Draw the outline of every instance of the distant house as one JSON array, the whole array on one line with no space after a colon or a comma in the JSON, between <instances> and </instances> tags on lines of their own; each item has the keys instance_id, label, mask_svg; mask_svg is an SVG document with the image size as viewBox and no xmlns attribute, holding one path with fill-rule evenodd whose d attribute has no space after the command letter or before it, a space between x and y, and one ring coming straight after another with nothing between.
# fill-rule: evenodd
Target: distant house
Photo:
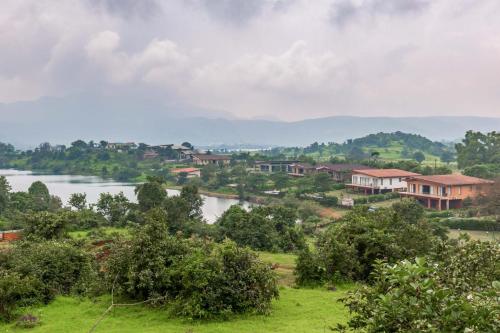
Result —
<instances>
[{"instance_id":1,"label":"distant house","mask_svg":"<svg viewBox=\"0 0 500 333\"><path fill-rule=\"evenodd\" d=\"M291 172L291 165L298 162L299 161L279 160L275 160L273 161L256 161L254 164L254 170L260 172L267 173L284 172L288 173Z\"/></svg>"},{"instance_id":2,"label":"distant house","mask_svg":"<svg viewBox=\"0 0 500 333\"><path fill-rule=\"evenodd\" d=\"M195 165L214 165L225 166L229 165L231 159L230 156L226 155L204 154L193 154L192 156L192 160Z\"/></svg>"},{"instance_id":3,"label":"distant house","mask_svg":"<svg viewBox=\"0 0 500 333\"><path fill-rule=\"evenodd\" d=\"M348 187L362 191L366 194L377 194L389 192L393 192L406 191L407 185L406 178L414 176L419 176L419 174L398 169L356 169L352 171L351 184L347 184Z\"/></svg>"},{"instance_id":4,"label":"distant house","mask_svg":"<svg viewBox=\"0 0 500 333\"><path fill-rule=\"evenodd\" d=\"M486 193L488 189L494 182L489 180L457 174L450 175L414 176L406 178L408 186L407 191L401 193L402 196L410 197L414 198L429 208L440 210L458 208L463 207L463 200L467 198L474 198L482 194Z\"/></svg>"},{"instance_id":5,"label":"distant house","mask_svg":"<svg viewBox=\"0 0 500 333\"><path fill-rule=\"evenodd\" d=\"M159 155L159 153L153 150L148 150L143 153L143 158L146 159L154 159L158 157Z\"/></svg>"},{"instance_id":6,"label":"distant house","mask_svg":"<svg viewBox=\"0 0 500 333\"><path fill-rule=\"evenodd\" d=\"M306 163L295 163L290 166L290 170L289 174L293 176L303 176L307 174L324 173L328 173L335 181L340 182L347 182L351 181L352 170L356 169L357 170L370 169L370 167L358 164L345 164L341 163L335 164L319 164L313 165Z\"/></svg>"},{"instance_id":7,"label":"distant house","mask_svg":"<svg viewBox=\"0 0 500 333\"><path fill-rule=\"evenodd\" d=\"M186 173L188 178L199 177L200 177L201 173L199 168L176 168L178 169L173 169L172 168L171 173L175 175L179 175L181 173Z\"/></svg>"},{"instance_id":8,"label":"distant house","mask_svg":"<svg viewBox=\"0 0 500 333\"><path fill-rule=\"evenodd\" d=\"M109 142L111 143L107 143L106 148L110 150L115 150L120 151L125 150L136 149L137 147L137 145L133 142L121 143L117 142L113 143Z\"/></svg>"}]
</instances>

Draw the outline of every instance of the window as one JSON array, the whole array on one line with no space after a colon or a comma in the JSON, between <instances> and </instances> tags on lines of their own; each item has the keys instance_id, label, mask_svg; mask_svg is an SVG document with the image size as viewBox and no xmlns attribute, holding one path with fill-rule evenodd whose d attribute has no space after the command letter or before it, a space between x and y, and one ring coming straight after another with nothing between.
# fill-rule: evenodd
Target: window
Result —
<instances>
[{"instance_id":1,"label":"window","mask_svg":"<svg viewBox=\"0 0 500 333\"><path fill-rule=\"evenodd\" d=\"M384 179L382 178L381 177L380 182L381 186L385 185L384 184Z\"/></svg>"},{"instance_id":2,"label":"window","mask_svg":"<svg viewBox=\"0 0 500 333\"><path fill-rule=\"evenodd\" d=\"M392 179L393 178L389 179L389 185L392 185Z\"/></svg>"}]
</instances>

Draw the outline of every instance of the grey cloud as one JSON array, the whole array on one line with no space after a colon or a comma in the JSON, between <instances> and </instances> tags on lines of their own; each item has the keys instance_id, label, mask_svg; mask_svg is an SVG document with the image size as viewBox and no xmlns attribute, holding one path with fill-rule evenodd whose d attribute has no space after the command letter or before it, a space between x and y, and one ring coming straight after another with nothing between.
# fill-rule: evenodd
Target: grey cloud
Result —
<instances>
[{"instance_id":1,"label":"grey cloud","mask_svg":"<svg viewBox=\"0 0 500 333\"><path fill-rule=\"evenodd\" d=\"M382 14L383 15L404 15L418 13L429 7L430 3L428 0L366 0L358 4L355 3L351 0L343 0L339 1L335 1L330 8L330 21L337 26L342 27L357 17L363 15L374 16Z\"/></svg>"},{"instance_id":2,"label":"grey cloud","mask_svg":"<svg viewBox=\"0 0 500 333\"><path fill-rule=\"evenodd\" d=\"M126 18L133 18L137 17L139 18L146 19L156 15L161 12L161 7L160 3L156 0L87 0L92 7L99 9L104 10L108 13Z\"/></svg>"},{"instance_id":3,"label":"grey cloud","mask_svg":"<svg viewBox=\"0 0 500 333\"><path fill-rule=\"evenodd\" d=\"M265 0L197 0L207 11L212 17L231 23L239 24L244 23L261 13L266 2Z\"/></svg>"}]
</instances>

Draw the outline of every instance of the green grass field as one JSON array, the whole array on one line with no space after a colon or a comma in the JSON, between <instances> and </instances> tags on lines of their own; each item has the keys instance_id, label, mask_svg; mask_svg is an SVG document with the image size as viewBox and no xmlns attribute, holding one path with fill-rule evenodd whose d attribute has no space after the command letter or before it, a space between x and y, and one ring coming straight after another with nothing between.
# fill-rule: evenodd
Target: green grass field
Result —
<instances>
[{"instance_id":1,"label":"green grass field","mask_svg":"<svg viewBox=\"0 0 500 333\"><path fill-rule=\"evenodd\" d=\"M348 310L337 300L345 294L353 286L339 288L334 292L323 289L296 289L285 287L280 288L280 299L274 302L272 312L269 316L255 315L247 315L237 316L227 321L194 322L181 319L169 318L166 309L139 306L116 308L100 323L95 332L118 333L154 332L171 333L243 333L247 332L252 333L282 332L291 333L321 333L329 331L329 327L336 326L337 323L345 323L348 317ZM61 333L65 332L84 333L88 331L106 309L109 304L109 297L104 297L94 301L87 299L82 299L67 297L58 297L55 301L44 307L29 309L31 313L41 319L41 325L29 330L18 328L14 324L4 325L0 324L0 332L22 332L27 331L35 333Z\"/></svg>"},{"instance_id":2,"label":"green grass field","mask_svg":"<svg viewBox=\"0 0 500 333\"><path fill-rule=\"evenodd\" d=\"M490 231L482 231L464 230L450 229L448 235L452 238L458 238L460 234L461 233L465 233L469 235L473 240L488 241L500 241L500 232Z\"/></svg>"},{"instance_id":3,"label":"green grass field","mask_svg":"<svg viewBox=\"0 0 500 333\"><path fill-rule=\"evenodd\" d=\"M118 307L113 309L98 326L95 332L118 333L138 332L189 333L246 333L265 333L269 332L284 333L322 333L328 331L339 323L345 323L348 318L348 310L337 300L346 295L347 291L352 290L354 285L339 286L337 291L330 291L323 288L309 289L301 289L293 288L293 272L296 256L291 254L258 252L263 261L274 264L280 279L280 298L273 302L272 313L267 316L250 314L233 317L226 321L191 321L180 318L171 318L166 308L155 308L142 305L127 307ZM22 312L32 314L40 318L40 325L28 330L16 327L15 323L7 324L0 324L0 332L21 332L26 331L37 333L79 332L84 333L88 332L93 325L110 304L110 295L91 300L87 298L65 297L59 297L48 305L26 309Z\"/></svg>"}]
</instances>

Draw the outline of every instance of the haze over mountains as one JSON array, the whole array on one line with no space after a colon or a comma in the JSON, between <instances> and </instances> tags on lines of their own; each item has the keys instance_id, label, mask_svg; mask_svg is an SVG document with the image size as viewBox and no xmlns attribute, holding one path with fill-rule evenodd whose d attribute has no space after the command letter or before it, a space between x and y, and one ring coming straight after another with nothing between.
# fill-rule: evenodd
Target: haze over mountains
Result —
<instances>
[{"instance_id":1,"label":"haze over mountains","mask_svg":"<svg viewBox=\"0 0 500 333\"><path fill-rule=\"evenodd\" d=\"M12 143L20 148L34 146L43 141L66 144L78 138L87 140L132 141L152 143L159 143L189 141L196 145L239 144L252 144L268 146L302 146L315 142L342 142L347 139L360 137L371 133L400 131L410 133L420 134L433 140L455 140L461 138L467 130L491 131L500 129L500 118L472 117L363 117L337 116L291 122L264 120L253 120L237 119L221 111L207 110L179 103L165 104L152 100L148 101L139 101L132 99L116 99L81 96L77 98L44 98L36 101L7 104L0 104L0 141Z\"/></svg>"}]
</instances>

